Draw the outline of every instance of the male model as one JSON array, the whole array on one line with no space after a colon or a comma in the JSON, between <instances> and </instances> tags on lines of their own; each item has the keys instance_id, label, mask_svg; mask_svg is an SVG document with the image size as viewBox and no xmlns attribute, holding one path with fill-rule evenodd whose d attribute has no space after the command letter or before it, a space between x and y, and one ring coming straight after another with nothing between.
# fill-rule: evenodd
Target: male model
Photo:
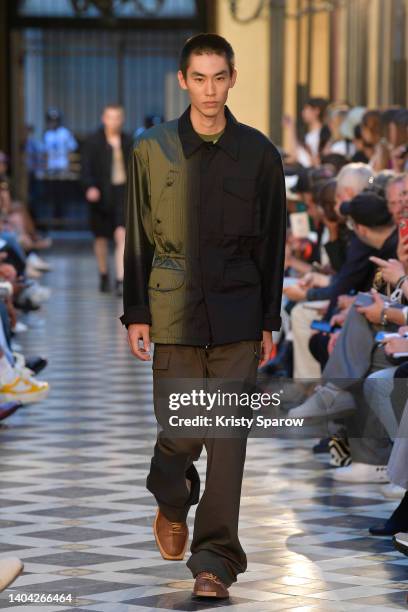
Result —
<instances>
[{"instance_id":1,"label":"male model","mask_svg":"<svg viewBox=\"0 0 408 612\"><path fill-rule=\"evenodd\" d=\"M279 330L286 225L285 188L281 159L275 146L260 132L237 121L225 105L229 91L236 79L233 50L226 40L216 34L200 34L188 40L182 50L178 75L180 86L189 92L191 104L180 118L151 128L142 134L135 146L129 167L124 266L124 313L120 319L128 329L128 339L133 354L141 360L150 360L150 341L154 341L153 374L155 410L157 416L158 384L165 379L212 379L234 379L255 383L258 364L266 362L272 346L272 330ZM188 543L187 516L190 506L198 502L190 557L187 565L196 579L193 594L197 596L228 597L228 588L246 568L246 557L238 538L238 522L242 479L246 449L246 437L224 439L207 436L188 439L158 435L146 486L155 496L158 506L154 527L156 541L164 559L182 560ZM199 475L193 463L200 455L204 445L207 453L207 472L204 492L199 502Z\"/></svg>"},{"instance_id":2,"label":"male model","mask_svg":"<svg viewBox=\"0 0 408 612\"><path fill-rule=\"evenodd\" d=\"M102 127L89 137L84 146L82 153L82 181L85 188L85 195L90 207L90 224L94 237L94 251L96 256L100 277L100 291L109 292L108 256L109 239L113 237L115 245L116 294L122 296L123 278L123 258L125 238L125 227L124 204L126 176L126 164L132 148L132 138L122 131L124 120L124 112L122 107L112 103L104 108L101 119Z\"/></svg>"}]
</instances>

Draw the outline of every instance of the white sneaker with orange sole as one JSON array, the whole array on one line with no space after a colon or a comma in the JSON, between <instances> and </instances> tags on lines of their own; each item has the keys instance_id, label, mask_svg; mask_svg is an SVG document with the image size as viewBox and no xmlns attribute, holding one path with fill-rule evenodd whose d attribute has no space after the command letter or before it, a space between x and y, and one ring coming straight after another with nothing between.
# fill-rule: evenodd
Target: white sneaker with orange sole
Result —
<instances>
[{"instance_id":1,"label":"white sneaker with orange sole","mask_svg":"<svg viewBox=\"0 0 408 612\"><path fill-rule=\"evenodd\" d=\"M44 381L39 381L29 374L30 370L23 368L17 375L15 379L10 382L0 385L0 402L15 401L20 401L24 404L27 404L41 401L47 397L49 390L49 384Z\"/></svg>"}]
</instances>

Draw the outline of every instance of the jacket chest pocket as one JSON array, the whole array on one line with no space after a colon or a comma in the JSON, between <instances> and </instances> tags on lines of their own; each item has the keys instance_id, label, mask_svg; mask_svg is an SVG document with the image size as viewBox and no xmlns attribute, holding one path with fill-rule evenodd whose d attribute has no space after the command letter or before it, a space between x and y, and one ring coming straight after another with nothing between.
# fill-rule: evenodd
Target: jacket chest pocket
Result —
<instances>
[{"instance_id":1,"label":"jacket chest pocket","mask_svg":"<svg viewBox=\"0 0 408 612\"><path fill-rule=\"evenodd\" d=\"M257 191L257 181L254 179L250 179L230 177L225 177L223 180L222 196L223 200L223 230L225 235L248 236L255 236L260 234L260 221L259 198Z\"/></svg>"}]
</instances>

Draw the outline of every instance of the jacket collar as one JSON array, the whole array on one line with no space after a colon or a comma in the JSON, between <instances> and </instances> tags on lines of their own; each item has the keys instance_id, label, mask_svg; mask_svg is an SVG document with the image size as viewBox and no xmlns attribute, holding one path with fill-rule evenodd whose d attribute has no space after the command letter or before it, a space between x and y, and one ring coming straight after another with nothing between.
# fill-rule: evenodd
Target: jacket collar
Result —
<instances>
[{"instance_id":1,"label":"jacket collar","mask_svg":"<svg viewBox=\"0 0 408 612\"><path fill-rule=\"evenodd\" d=\"M185 111L180 117L178 121L178 131L185 157L189 157L205 143L193 128L190 116L191 104ZM223 150L234 159L237 160L239 155L239 143L240 139L239 124L226 105L224 109L227 122L225 127L225 131L215 145Z\"/></svg>"}]
</instances>

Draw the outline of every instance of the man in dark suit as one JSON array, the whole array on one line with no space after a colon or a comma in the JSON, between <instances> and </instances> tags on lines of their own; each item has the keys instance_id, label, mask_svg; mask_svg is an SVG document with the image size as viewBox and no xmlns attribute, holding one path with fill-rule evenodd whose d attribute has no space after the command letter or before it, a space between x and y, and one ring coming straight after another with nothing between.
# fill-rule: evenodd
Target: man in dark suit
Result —
<instances>
[{"instance_id":1,"label":"man in dark suit","mask_svg":"<svg viewBox=\"0 0 408 612\"><path fill-rule=\"evenodd\" d=\"M132 139L122 131L124 120L124 112L121 106L112 104L105 107L102 114L102 127L95 133L91 135L85 143L82 153L82 180L85 190L85 195L90 207L90 226L95 238L94 243L94 249L100 275L100 291L105 292L109 291L108 256L109 239L114 238L115 247L116 294L122 296L123 284L123 260L125 236L124 200L125 190L127 161L131 151Z\"/></svg>"}]
</instances>

